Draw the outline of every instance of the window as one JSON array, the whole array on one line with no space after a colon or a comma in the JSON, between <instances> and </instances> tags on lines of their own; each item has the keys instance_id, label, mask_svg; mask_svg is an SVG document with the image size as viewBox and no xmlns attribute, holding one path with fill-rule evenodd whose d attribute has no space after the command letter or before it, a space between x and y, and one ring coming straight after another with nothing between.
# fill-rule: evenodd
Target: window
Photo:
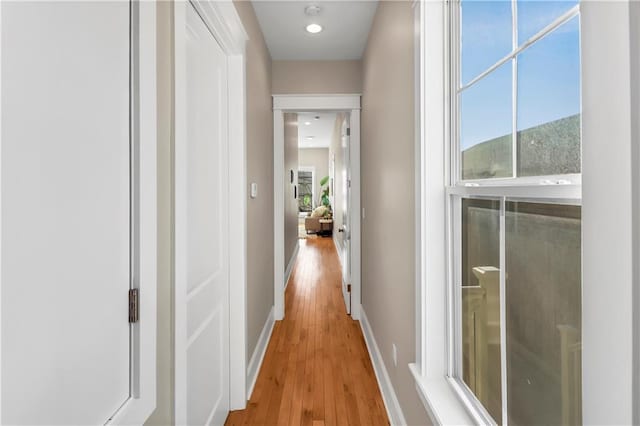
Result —
<instances>
[{"instance_id":1,"label":"window","mask_svg":"<svg viewBox=\"0 0 640 426\"><path fill-rule=\"evenodd\" d=\"M640 301L637 289L640 282L640 177L640 154L638 116L640 90L637 79L640 58L637 47L640 14L636 1L571 3L544 1L511 3L512 44L515 22L518 44L503 56L478 53L479 59L497 57L465 78L462 71L461 2L445 2L419 1L415 5L416 49L420 62L416 90L420 95L420 113L416 125L416 187L420 202L415 204L418 223L416 238L416 362L409 365L421 400L435 424L535 423L539 424L638 424L640 385L637 323ZM533 86L529 96L523 96L526 82L517 77L536 64L530 61L559 28L566 36L572 24L577 28L580 47L579 96L579 140L564 137L570 130L554 131L555 148L566 147L566 140L579 144L579 161L540 150L532 173L512 169L526 160L514 147L513 134L529 127L512 122L538 103L544 113L559 119L575 115L575 110L561 116L546 96L559 95L560 87L542 92L552 82L550 77ZM511 176L462 177L461 93L471 88L511 60ZM483 311L466 300L479 290L462 289L468 287L485 287L492 303L498 302L499 320L482 323ZM471 370L469 348L488 356L474 363L487 368ZM543 21L525 12L560 6ZM496 336L482 331L499 329L499 344L489 348L473 342L496 341ZM538 67L551 77L563 74L558 66ZM553 175L541 166L579 164L580 174L569 166L556 167ZM491 275L498 275L499 297L491 290ZM521 30L525 19L535 23L527 31ZM499 350L499 380L493 364ZM559 59L578 55L574 47ZM480 385L480 398L473 392L474 380ZM502 21L496 18L482 21L493 26ZM497 95L484 100L488 106L497 101ZM483 373L489 373L494 381L482 381ZM502 136L496 130L488 139Z\"/></svg>"},{"instance_id":2,"label":"window","mask_svg":"<svg viewBox=\"0 0 640 426\"><path fill-rule=\"evenodd\" d=\"M447 190L450 304L450 374L461 395L483 420L500 424L578 424L582 423L581 378L582 271L581 246L581 117L580 6L576 1L464 0L450 3L450 173Z\"/></svg>"},{"instance_id":3,"label":"window","mask_svg":"<svg viewBox=\"0 0 640 426\"><path fill-rule=\"evenodd\" d=\"M299 194L298 198L299 212L312 212L314 205L314 199L313 201L314 193L314 174L312 170L298 170L298 186Z\"/></svg>"}]
</instances>

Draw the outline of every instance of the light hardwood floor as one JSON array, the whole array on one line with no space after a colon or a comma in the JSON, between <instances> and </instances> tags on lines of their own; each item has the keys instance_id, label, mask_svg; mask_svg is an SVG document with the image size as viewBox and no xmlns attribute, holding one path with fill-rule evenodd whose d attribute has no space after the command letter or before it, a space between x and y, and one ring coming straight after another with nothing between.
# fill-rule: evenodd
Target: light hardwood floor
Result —
<instances>
[{"instance_id":1,"label":"light hardwood floor","mask_svg":"<svg viewBox=\"0 0 640 426\"><path fill-rule=\"evenodd\" d=\"M300 250L286 292L285 320L276 322L254 390L246 410L230 412L226 425L390 425L359 323L351 319L346 313L341 291L341 274L339 261L332 240L328 238L300 240Z\"/></svg>"}]
</instances>

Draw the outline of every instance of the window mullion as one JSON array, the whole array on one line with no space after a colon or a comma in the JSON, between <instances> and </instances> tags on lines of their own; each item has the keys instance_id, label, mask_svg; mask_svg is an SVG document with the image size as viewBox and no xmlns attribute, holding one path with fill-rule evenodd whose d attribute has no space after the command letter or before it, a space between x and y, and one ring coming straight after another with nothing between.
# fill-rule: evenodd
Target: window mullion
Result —
<instances>
[{"instance_id":1,"label":"window mullion","mask_svg":"<svg viewBox=\"0 0 640 426\"><path fill-rule=\"evenodd\" d=\"M508 402L507 381L507 354L506 331L506 221L505 217L506 213L506 197L502 197L500 203L500 296L500 335L501 369L501 389L502 411L502 425L508 426L508 411L507 406Z\"/></svg>"},{"instance_id":2,"label":"window mullion","mask_svg":"<svg viewBox=\"0 0 640 426\"><path fill-rule=\"evenodd\" d=\"M450 30L452 35L450 45L450 54L449 63L452 69L453 78L448 83L452 94L449 98L452 102L449 109L450 115L450 127L451 137L450 141L454 142L448 146L453 149L450 158L454 160L451 169L452 173L448 182L455 184L462 179L462 172L461 161L462 157L460 139L460 88L462 84L461 75L461 66L460 62L462 46L461 26L461 6L459 0L451 3L453 10L451 23L452 27Z\"/></svg>"},{"instance_id":3,"label":"window mullion","mask_svg":"<svg viewBox=\"0 0 640 426\"><path fill-rule=\"evenodd\" d=\"M500 311L500 334L501 368L501 388L502 410L502 425L508 425L508 421L507 356L506 327L506 222L505 218L506 214L506 197L502 197L500 209ZM513 178L517 178L518 151L517 126L518 104L518 58L516 54L512 60L512 174ZM512 0L512 50L517 52L518 44L518 23L517 0Z\"/></svg>"},{"instance_id":4,"label":"window mullion","mask_svg":"<svg viewBox=\"0 0 640 426\"><path fill-rule=\"evenodd\" d=\"M516 178L517 176L518 147L517 138L517 76L518 78L517 69L517 64L518 60L517 55L512 58L512 177ZM516 51L518 47L517 16L517 0L512 0L512 50Z\"/></svg>"},{"instance_id":5,"label":"window mullion","mask_svg":"<svg viewBox=\"0 0 640 426\"><path fill-rule=\"evenodd\" d=\"M449 230L449 252L450 260L449 279L450 303L451 311L455 318L461 318L462 312L462 276L461 272L462 268L462 241L461 228L458 224L462 223L462 218L461 197L455 196L448 196L448 205L450 208L448 212L448 217L454 225ZM463 372L462 363L462 349L461 345L462 333L462 325L460 320L451 321L449 333L450 333L450 352L448 373L452 377L462 377Z\"/></svg>"}]
</instances>

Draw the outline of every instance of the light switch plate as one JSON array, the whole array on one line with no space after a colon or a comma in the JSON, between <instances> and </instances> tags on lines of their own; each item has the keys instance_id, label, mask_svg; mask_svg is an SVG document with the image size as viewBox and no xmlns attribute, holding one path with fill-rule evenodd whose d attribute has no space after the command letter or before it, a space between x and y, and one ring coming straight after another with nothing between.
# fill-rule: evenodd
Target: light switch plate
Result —
<instances>
[{"instance_id":1,"label":"light switch plate","mask_svg":"<svg viewBox=\"0 0 640 426\"><path fill-rule=\"evenodd\" d=\"M250 196L253 200L254 199L257 197L258 193L258 187L257 183L253 182L252 182L250 186Z\"/></svg>"},{"instance_id":2,"label":"light switch plate","mask_svg":"<svg viewBox=\"0 0 640 426\"><path fill-rule=\"evenodd\" d=\"M397 349L395 343L393 343L392 346L392 355L394 367L397 367Z\"/></svg>"}]
</instances>

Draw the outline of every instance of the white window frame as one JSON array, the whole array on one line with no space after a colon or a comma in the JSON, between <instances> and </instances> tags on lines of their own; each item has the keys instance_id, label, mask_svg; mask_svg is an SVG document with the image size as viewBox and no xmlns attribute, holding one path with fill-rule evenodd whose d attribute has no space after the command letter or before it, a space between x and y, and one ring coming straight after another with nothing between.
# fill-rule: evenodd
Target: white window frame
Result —
<instances>
[{"instance_id":1,"label":"white window frame","mask_svg":"<svg viewBox=\"0 0 640 426\"><path fill-rule=\"evenodd\" d=\"M640 307L640 298L632 289L640 284L640 268L634 266L638 262L640 217L640 187L632 160L639 161L637 117L640 106L640 92L630 76L637 67L639 53L633 49L632 28L640 19L640 14L630 1L600 2L582 0L581 6L582 114L582 180L560 185L554 184L530 186L525 189L497 180L481 187L464 183L449 190L449 194L538 198L575 199L582 183L583 303L583 423L588 424L637 424L638 378L634 383L633 374L639 370L637 349L640 337L633 325L633 315ZM448 3L443 0L432 1L422 0L415 3L416 35L416 83L418 96L416 108L416 190L417 202L416 277L416 363L410 365L418 392L434 424L485 424L486 420L473 404L461 397L451 376L452 355L449 342L455 331L452 327L451 287L447 283L452 271L447 268L448 245L447 194L451 164L446 130L449 126L447 77Z\"/></svg>"}]
</instances>

